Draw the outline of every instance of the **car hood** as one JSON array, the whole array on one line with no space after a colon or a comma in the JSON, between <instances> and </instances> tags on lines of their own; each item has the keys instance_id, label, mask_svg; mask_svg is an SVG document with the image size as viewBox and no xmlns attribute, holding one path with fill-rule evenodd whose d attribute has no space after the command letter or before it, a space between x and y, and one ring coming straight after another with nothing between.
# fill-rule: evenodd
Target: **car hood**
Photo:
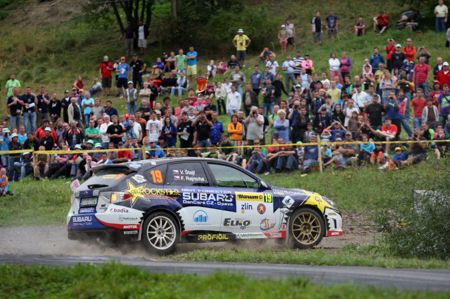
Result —
<instances>
[{"instance_id":1,"label":"car hood","mask_svg":"<svg viewBox=\"0 0 450 299\"><path fill-rule=\"evenodd\" d=\"M302 189L294 188L290 188L272 187L274 197L283 199L288 196L292 198L294 201L299 203L300 204L304 202L309 196L313 194L313 193Z\"/></svg>"}]
</instances>

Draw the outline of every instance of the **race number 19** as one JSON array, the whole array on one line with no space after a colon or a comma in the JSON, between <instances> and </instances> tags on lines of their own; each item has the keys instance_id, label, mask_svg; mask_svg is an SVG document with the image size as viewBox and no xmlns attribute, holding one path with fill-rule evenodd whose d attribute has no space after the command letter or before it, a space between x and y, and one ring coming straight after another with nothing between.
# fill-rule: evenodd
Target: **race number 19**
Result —
<instances>
[{"instance_id":1,"label":"race number 19","mask_svg":"<svg viewBox=\"0 0 450 299\"><path fill-rule=\"evenodd\" d=\"M153 183L158 184L162 184L163 182L163 176L160 170L154 170L150 171L150 175L151 173Z\"/></svg>"}]
</instances>

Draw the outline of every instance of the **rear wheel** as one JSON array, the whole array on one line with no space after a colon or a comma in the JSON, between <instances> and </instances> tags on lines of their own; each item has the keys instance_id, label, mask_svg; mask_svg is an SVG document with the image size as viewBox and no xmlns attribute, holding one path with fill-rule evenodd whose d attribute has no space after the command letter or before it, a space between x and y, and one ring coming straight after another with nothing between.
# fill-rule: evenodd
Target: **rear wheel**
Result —
<instances>
[{"instance_id":1,"label":"rear wheel","mask_svg":"<svg viewBox=\"0 0 450 299\"><path fill-rule=\"evenodd\" d=\"M311 248L320 243L323 237L325 231L325 227L323 219L319 213L314 210L310 208L303 208L298 210L294 213L290 219L289 224L289 232L290 240L293 246L300 249L304 249Z\"/></svg>"},{"instance_id":2,"label":"rear wheel","mask_svg":"<svg viewBox=\"0 0 450 299\"><path fill-rule=\"evenodd\" d=\"M179 238L179 231L175 219L170 215L161 211L156 213L152 214L145 220L143 230L143 235L142 239L147 248L152 252L161 255L166 255L175 252L177 242Z\"/></svg>"}]
</instances>

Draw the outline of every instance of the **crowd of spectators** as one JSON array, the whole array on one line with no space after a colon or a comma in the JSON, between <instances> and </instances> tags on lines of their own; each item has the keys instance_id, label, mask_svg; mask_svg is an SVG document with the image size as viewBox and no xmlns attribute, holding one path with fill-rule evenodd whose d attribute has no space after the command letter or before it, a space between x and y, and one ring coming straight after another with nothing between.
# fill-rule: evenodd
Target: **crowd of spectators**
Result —
<instances>
[{"instance_id":1,"label":"crowd of spectators","mask_svg":"<svg viewBox=\"0 0 450 299\"><path fill-rule=\"evenodd\" d=\"M284 57L280 60L270 48L264 48L256 64L245 67L246 50L251 41L241 28L232 40L237 52L226 62L210 61L206 69L198 69L198 52L191 46L185 55L183 50L169 52L148 65L135 53L129 60L124 56L113 62L106 55L99 66L100 78L94 80L92 86L87 86L80 75L61 98L41 86L36 93L13 76L6 82L8 118L0 123L0 150L30 150L26 152L2 154L0 162L10 181L16 181L31 174L37 179L58 177L85 178L90 176L95 165L174 156L195 156L221 158L240 164L255 173L263 173L299 170L305 172L313 170L318 165L320 156L324 166L341 168L353 165L376 164L382 169L393 169L426 160L428 143L419 143L420 140L442 140L450 138L450 72L448 63L438 56L432 64L432 54L425 47L417 48L409 37L404 43L389 38L384 48L373 47L373 53L368 53L361 69L355 69L352 59L347 53L330 53L330 57L311 57L295 49L295 29L292 23L286 22L278 35ZM378 141L407 140L418 141L405 145L397 145L392 153L389 145L373 144ZM438 158L445 154L447 143L431 143ZM328 71L318 72L315 67L315 60L326 59L329 66ZM58 150L97 150L93 153L58 153ZM121 114L110 99L115 95L119 98L114 101L127 107ZM345 142L338 145L310 145L320 139L324 142ZM337 31L337 17L330 20ZM31 152L52 150L52 154ZM354 141L362 141L366 144L347 144ZM115 151L101 152L106 149L119 149ZM334 30L328 35L334 39ZM295 55L291 56L289 45Z\"/></svg>"}]
</instances>

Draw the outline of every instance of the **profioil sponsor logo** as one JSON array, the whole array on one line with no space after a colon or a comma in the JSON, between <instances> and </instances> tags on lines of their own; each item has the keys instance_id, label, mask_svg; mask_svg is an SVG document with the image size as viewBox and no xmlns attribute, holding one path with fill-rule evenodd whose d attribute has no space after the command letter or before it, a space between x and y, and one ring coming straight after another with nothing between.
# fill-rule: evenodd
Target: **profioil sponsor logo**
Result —
<instances>
[{"instance_id":1,"label":"profioil sponsor logo","mask_svg":"<svg viewBox=\"0 0 450 299\"><path fill-rule=\"evenodd\" d=\"M234 194L228 193L224 193L217 190L211 191L206 191L199 189L201 190L182 190L181 195L181 204L185 206L199 206L230 211L236 211L235 198Z\"/></svg>"}]
</instances>

